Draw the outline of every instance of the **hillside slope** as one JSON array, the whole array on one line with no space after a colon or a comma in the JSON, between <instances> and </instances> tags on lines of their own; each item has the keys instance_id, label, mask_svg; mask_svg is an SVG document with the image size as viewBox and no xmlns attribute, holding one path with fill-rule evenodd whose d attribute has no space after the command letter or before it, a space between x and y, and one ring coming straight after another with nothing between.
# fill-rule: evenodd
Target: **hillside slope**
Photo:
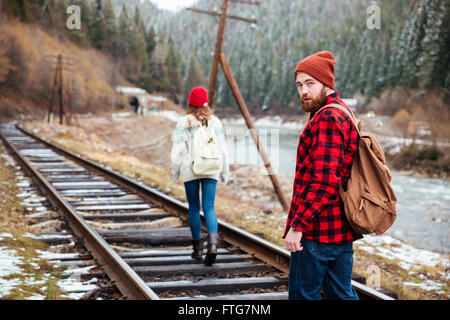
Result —
<instances>
[{"instance_id":1,"label":"hillside slope","mask_svg":"<svg viewBox=\"0 0 450 320\"><path fill-rule=\"evenodd\" d=\"M1 18L0 26L0 120L32 115L44 115L48 109L56 65L49 57L60 54L71 55L73 62L73 70L68 70L68 66L63 69L63 78L67 86L73 90L71 100L74 112L96 112L111 109L116 105L120 98L116 94L114 88L118 85L129 85L118 72L117 66L96 50L87 48L82 48L56 34L49 34L40 27L34 24L26 24L14 19ZM58 103L55 98L54 107Z\"/></svg>"}]
</instances>

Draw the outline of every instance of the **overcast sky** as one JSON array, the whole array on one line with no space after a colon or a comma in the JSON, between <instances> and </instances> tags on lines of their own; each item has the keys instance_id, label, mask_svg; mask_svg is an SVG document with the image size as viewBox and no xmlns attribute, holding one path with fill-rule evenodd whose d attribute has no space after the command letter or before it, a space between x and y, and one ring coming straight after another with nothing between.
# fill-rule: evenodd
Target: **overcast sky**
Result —
<instances>
[{"instance_id":1,"label":"overcast sky","mask_svg":"<svg viewBox=\"0 0 450 320\"><path fill-rule=\"evenodd\" d=\"M174 12L187 7L191 6L197 0L149 0L152 2L162 9L166 9Z\"/></svg>"}]
</instances>

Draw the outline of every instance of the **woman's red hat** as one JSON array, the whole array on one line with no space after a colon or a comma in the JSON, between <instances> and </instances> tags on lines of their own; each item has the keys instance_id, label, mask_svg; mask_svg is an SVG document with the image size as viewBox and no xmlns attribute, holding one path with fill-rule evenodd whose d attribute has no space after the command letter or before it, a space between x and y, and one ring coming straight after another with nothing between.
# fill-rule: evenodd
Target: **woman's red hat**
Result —
<instances>
[{"instance_id":1,"label":"woman's red hat","mask_svg":"<svg viewBox=\"0 0 450 320\"><path fill-rule=\"evenodd\" d=\"M204 107L208 105L208 97L207 90L202 87L195 87L190 91L188 102L189 100L189 105L191 105L195 107Z\"/></svg>"}]
</instances>

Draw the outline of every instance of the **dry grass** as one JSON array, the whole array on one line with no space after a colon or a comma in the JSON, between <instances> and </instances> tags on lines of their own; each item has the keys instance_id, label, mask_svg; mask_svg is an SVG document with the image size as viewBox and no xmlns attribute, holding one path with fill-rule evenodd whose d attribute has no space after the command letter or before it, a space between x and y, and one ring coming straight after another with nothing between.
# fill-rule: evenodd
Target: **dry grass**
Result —
<instances>
[{"instance_id":1,"label":"dry grass","mask_svg":"<svg viewBox=\"0 0 450 320\"><path fill-rule=\"evenodd\" d=\"M55 61L57 54L71 55L73 60L72 70L68 70L67 64L63 72L64 82L73 81L73 85L78 90L73 94L72 103L73 110L80 112L108 110L114 107L119 98L115 91L115 86L119 84L128 84L118 72L118 67L101 54L94 50L79 47L72 42L50 35L37 25L20 23L20 21L3 17L0 21L0 118L13 117L21 113L25 115L38 112L45 112L48 107L54 76L56 63L49 61L49 57ZM28 103L18 103L17 99L24 100Z\"/></svg>"}]
</instances>

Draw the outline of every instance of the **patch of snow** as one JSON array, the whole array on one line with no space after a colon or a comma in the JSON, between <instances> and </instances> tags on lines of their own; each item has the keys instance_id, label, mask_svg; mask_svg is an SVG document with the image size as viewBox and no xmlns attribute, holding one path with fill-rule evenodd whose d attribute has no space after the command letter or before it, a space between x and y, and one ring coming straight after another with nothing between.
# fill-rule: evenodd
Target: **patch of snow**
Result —
<instances>
[{"instance_id":1,"label":"patch of snow","mask_svg":"<svg viewBox=\"0 0 450 320\"><path fill-rule=\"evenodd\" d=\"M446 285L428 279L428 280L425 281L420 283L410 282L404 282L403 285L406 286L411 286L418 287L424 290L429 291L436 291L441 294L444 293L443 287Z\"/></svg>"},{"instance_id":2,"label":"patch of snow","mask_svg":"<svg viewBox=\"0 0 450 320\"><path fill-rule=\"evenodd\" d=\"M58 238L65 239L73 237L70 235L49 235L45 234L41 235L36 235L29 233L25 233L24 236L38 240L53 238Z\"/></svg>"},{"instance_id":3,"label":"patch of snow","mask_svg":"<svg viewBox=\"0 0 450 320\"><path fill-rule=\"evenodd\" d=\"M11 166L12 167L16 165L16 163L12 157L8 154L7 153L3 153L2 152L1 157L4 159L7 166Z\"/></svg>"},{"instance_id":4,"label":"patch of snow","mask_svg":"<svg viewBox=\"0 0 450 320\"><path fill-rule=\"evenodd\" d=\"M35 196L31 196L31 197L25 199L24 198L22 203L26 204L29 203L40 203L46 200L46 198L44 197Z\"/></svg>"},{"instance_id":5,"label":"patch of snow","mask_svg":"<svg viewBox=\"0 0 450 320\"><path fill-rule=\"evenodd\" d=\"M47 208L44 206L40 206L38 207L34 207L34 210L37 212L42 212L47 211Z\"/></svg>"},{"instance_id":6,"label":"patch of snow","mask_svg":"<svg viewBox=\"0 0 450 320\"><path fill-rule=\"evenodd\" d=\"M27 197L33 194L28 192L23 192L21 193L16 195L16 197L21 198Z\"/></svg>"},{"instance_id":7,"label":"patch of snow","mask_svg":"<svg viewBox=\"0 0 450 320\"><path fill-rule=\"evenodd\" d=\"M363 239L358 240L355 244L362 250L378 255L391 260L395 259L399 260L399 266L407 270L408 270L412 267L417 268L424 266L436 267L439 263L444 267L449 267L449 260L447 256L434 252L428 250L420 249L387 235L377 236L369 235L365 235Z\"/></svg>"},{"instance_id":8,"label":"patch of snow","mask_svg":"<svg viewBox=\"0 0 450 320\"><path fill-rule=\"evenodd\" d=\"M12 234L6 232L2 232L1 234L0 232L0 240L3 240L3 238L11 238L13 237Z\"/></svg>"},{"instance_id":9,"label":"patch of snow","mask_svg":"<svg viewBox=\"0 0 450 320\"><path fill-rule=\"evenodd\" d=\"M114 113L112 114L112 118L123 118L131 116L133 114L130 112L122 112L118 113Z\"/></svg>"},{"instance_id":10,"label":"patch of snow","mask_svg":"<svg viewBox=\"0 0 450 320\"><path fill-rule=\"evenodd\" d=\"M0 247L0 277L3 277L10 274L19 272L22 270L16 265L21 263L20 258L15 255L16 251L7 249L7 247Z\"/></svg>"},{"instance_id":11,"label":"patch of snow","mask_svg":"<svg viewBox=\"0 0 450 320\"><path fill-rule=\"evenodd\" d=\"M383 148L389 148L389 153L394 154L398 153L404 145L410 145L413 141L413 139L400 137L390 136L385 135L377 134L377 138ZM432 145L431 141L420 139L416 139L415 142L418 145L424 146L425 145ZM439 142L436 144L440 147L449 147L450 143L444 142Z\"/></svg>"},{"instance_id":12,"label":"patch of snow","mask_svg":"<svg viewBox=\"0 0 450 320\"><path fill-rule=\"evenodd\" d=\"M5 279L5 277L11 274L17 273L21 273L22 270L17 266L21 263L20 258L15 255L16 251L14 250L10 250L5 247L0 247L0 298L10 293L10 291L20 284L20 279L15 278L9 279Z\"/></svg>"},{"instance_id":13,"label":"patch of snow","mask_svg":"<svg viewBox=\"0 0 450 320\"><path fill-rule=\"evenodd\" d=\"M0 298L9 294L16 287L24 283L29 286L38 285L43 285L49 278L51 274L45 274L40 280L36 280L35 276L24 274L22 269L19 266L23 263L20 256L16 256L16 250L10 250L6 247L0 247ZM57 284L61 289L68 293L63 296L70 299L78 299L89 291L94 290L97 286L98 279L94 278L83 282L79 280L79 275L87 273L95 266L89 266L81 268L76 267L65 270L64 273L72 275L68 278L59 280ZM56 258L71 258L79 255L76 253L67 253L63 254L37 250L41 257L32 260ZM23 299L27 300L45 300L46 296L39 294L35 294ZM26 276L22 279L14 278L8 279L4 277L16 273ZM12 237L12 235L4 232L0 234L2 237ZM40 268L36 262L29 262L36 269Z\"/></svg>"},{"instance_id":14,"label":"patch of snow","mask_svg":"<svg viewBox=\"0 0 450 320\"><path fill-rule=\"evenodd\" d=\"M81 292L85 293L85 292L93 290L97 287L95 284L96 280L93 284L91 281L85 282L79 282L77 279L70 277L69 278L58 281L58 285L59 285L61 289L69 293L77 293ZM93 279L97 280L96 278Z\"/></svg>"},{"instance_id":15,"label":"patch of snow","mask_svg":"<svg viewBox=\"0 0 450 320\"><path fill-rule=\"evenodd\" d=\"M400 267L406 270L410 270L413 266L411 264L401 261L397 264L400 266Z\"/></svg>"},{"instance_id":16,"label":"patch of snow","mask_svg":"<svg viewBox=\"0 0 450 320\"><path fill-rule=\"evenodd\" d=\"M283 118L279 116L270 117L268 116L259 119L254 122L255 127L275 128L284 129L288 129L297 131L301 130L305 127L306 123L300 119L297 121L288 121L284 122ZM222 122L224 125L233 126L244 126L245 122L244 118L234 118L230 119L223 119Z\"/></svg>"},{"instance_id":17,"label":"patch of snow","mask_svg":"<svg viewBox=\"0 0 450 320\"><path fill-rule=\"evenodd\" d=\"M30 186L30 181L25 180L17 183L16 184L17 186L22 187L26 187Z\"/></svg>"},{"instance_id":18,"label":"patch of snow","mask_svg":"<svg viewBox=\"0 0 450 320\"><path fill-rule=\"evenodd\" d=\"M67 274L88 274L90 269L94 268L96 266L92 265L90 266L78 268L78 267L73 268L69 268L63 271L65 272L62 273Z\"/></svg>"},{"instance_id":19,"label":"patch of snow","mask_svg":"<svg viewBox=\"0 0 450 320\"><path fill-rule=\"evenodd\" d=\"M176 122L184 115L179 114L178 112L170 110L162 110L155 114L161 116L162 116L174 122Z\"/></svg>"},{"instance_id":20,"label":"patch of snow","mask_svg":"<svg viewBox=\"0 0 450 320\"><path fill-rule=\"evenodd\" d=\"M358 248L367 252L371 254L373 254L375 252L375 248L374 248L370 246L364 246L360 245L359 247L358 245Z\"/></svg>"},{"instance_id":21,"label":"patch of snow","mask_svg":"<svg viewBox=\"0 0 450 320\"><path fill-rule=\"evenodd\" d=\"M305 125L304 121L300 120L296 121L288 121L284 122L284 120L279 116L276 116L272 117L265 117L261 118L254 122L256 127L261 127L280 128L289 129L298 131L303 129Z\"/></svg>"},{"instance_id":22,"label":"patch of snow","mask_svg":"<svg viewBox=\"0 0 450 320\"><path fill-rule=\"evenodd\" d=\"M236 126L245 125L245 119L243 118L238 118L236 119L223 119L221 120L223 124L223 125Z\"/></svg>"},{"instance_id":23,"label":"patch of snow","mask_svg":"<svg viewBox=\"0 0 450 320\"><path fill-rule=\"evenodd\" d=\"M39 294L35 294L35 295L23 298L26 300L45 300L46 298L46 296Z\"/></svg>"},{"instance_id":24,"label":"patch of snow","mask_svg":"<svg viewBox=\"0 0 450 320\"><path fill-rule=\"evenodd\" d=\"M441 272L440 270L439 274L441 275L441 279L445 281L446 281L450 280L450 275L449 273Z\"/></svg>"},{"instance_id":25,"label":"patch of snow","mask_svg":"<svg viewBox=\"0 0 450 320\"><path fill-rule=\"evenodd\" d=\"M79 254L77 253L56 253L45 251L37 250L35 251L39 254L40 258L49 260L66 259L73 259L79 257Z\"/></svg>"},{"instance_id":26,"label":"patch of snow","mask_svg":"<svg viewBox=\"0 0 450 320\"><path fill-rule=\"evenodd\" d=\"M72 292L74 293L70 293L62 296L64 297L75 300L79 300L82 296L86 294L86 292Z\"/></svg>"}]
</instances>

